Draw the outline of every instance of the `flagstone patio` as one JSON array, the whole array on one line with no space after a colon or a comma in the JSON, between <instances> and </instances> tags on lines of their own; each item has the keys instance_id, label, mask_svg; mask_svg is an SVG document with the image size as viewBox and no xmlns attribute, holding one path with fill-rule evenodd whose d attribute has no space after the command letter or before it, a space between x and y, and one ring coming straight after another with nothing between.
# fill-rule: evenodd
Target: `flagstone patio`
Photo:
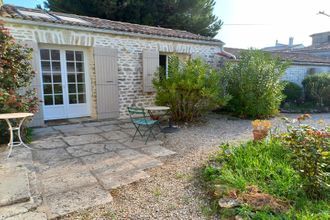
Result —
<instances>
[{"instance_id":1,"label":"flagstone patio","mask_svg":"<svg viewBox=\"0 0 330 220\"><path fill-rule=\"evenodd\" d=\"M0 152L0 176L1 180L0 189L0 194L5 196L0 199L0 219L30 219L28 218L39 219L55 218L79 210L111 202L112 198L110 193L112 189L149 177L147 169L163 165L159 158L160 157L176 154L162 146L163 134L159 133L156 140L152 140L145 144L141 138L130 142L135 130L132 124L126 121L115 120L109 121L89 122L65 125L51 126L44 128L33 129L34 141L30 146L35 150L31 150L21 147L17 147L13 149L12 157L6 160L7 151Z\"/></svg>"}]
</instances>

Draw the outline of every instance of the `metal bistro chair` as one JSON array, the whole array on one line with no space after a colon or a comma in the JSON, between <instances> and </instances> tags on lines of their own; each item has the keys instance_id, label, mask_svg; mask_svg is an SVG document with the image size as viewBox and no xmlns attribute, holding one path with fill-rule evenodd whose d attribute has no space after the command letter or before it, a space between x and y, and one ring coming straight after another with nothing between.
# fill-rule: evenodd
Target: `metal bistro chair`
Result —
<instances>
[{"instance_id":1,"label":"metal bistro chair","mask_svg":"<svg viewBox=\"0 0 330 220\"><path fill-rule=\"evenodd\" d=\"M132 107L128 107L128 110L131 121L134 125L136 129L135 133L132 139L133 142L134 140L136 135L138 132L143 139L147 134L148 134L145 144L146 144L149 139L151 135L156 139L156 137L152 131L152 130L156 124L161 130L159 121L157 120L148 119L145 112L143 108ZM146 129L143 133L141 130L141 126L147 127L146 128Z\"/></svg>"}]
</instances>

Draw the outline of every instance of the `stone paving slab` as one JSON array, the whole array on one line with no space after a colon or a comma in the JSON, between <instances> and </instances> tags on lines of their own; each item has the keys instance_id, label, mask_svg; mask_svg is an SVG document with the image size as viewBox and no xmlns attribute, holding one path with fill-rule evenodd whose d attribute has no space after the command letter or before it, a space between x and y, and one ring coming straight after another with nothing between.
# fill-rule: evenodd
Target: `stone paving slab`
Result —
<instances>
[{"instance_id":1,"label":"stone paving slab","mask_svg":"<svg viewBox=\"0 0 330 220\"><path fill-rule=\"evenodd\" d=\"M94 127L80 127L82 128L78 128L67 130L61 130L64 134L66 136L75 136L80 135L93 134L102 132L102 130L98 128Z\"/></svg>"},{"instance_id":2,"label":"stone paving slab","mask_svg":"<svg viewBox=\"0 0 330 220\"><path fill-rule=\"evenodd\" d=\"M172 151L160 146L154 145L156 146L150 146L142 148L141 149L142 151L151 156L156 157L162 157L172 155L177 153L173 151Z\"/></svg>"},{"instance_id":3,"label":"stone paving slab","mask_svg":"<svg viewBox=\"0 0 330 220\"><path fill-rule=\"evenodd\" d=\"M55 218L66 214L85 209L95 206L104 204L112 202L112 197L110 193L101 188L101 187L97 185L95 186L90 186L76 189L61 193L55 194L45 197L45 209L47 210L48 218Z\"/></svg>"},{"instance_id":4,"label":"stone paving slab","mask_svg":"<svg viewBox=\"0 0 330 220\"><path fill-rule=\"evenodd\" d=\"M108 142L103 142L105 143L105 147L107 150L111 152L114 151L122 150L127 148L128 147L120 143L111 141L106 141Z\"/></svg>"},{"instance_id":5,"label":"stone paving slab","mask_svg":"<svg viewBox=\"0 0 330 220\"><path fill-rule=\"evenodd\" d=\"M104 137L109 140L119 140L128 139L130 138L129 135L121 131L111 131L109 132L105 132L101 134Z\"/></svg>"},{"instance_id":6,"label":"stone paving slab","mask_svg":"<svg viewBox=\"0 0 330 220\"><path fill-rule=\"evenodd\" d=\"M63 140L68 143L68 144L72 146L86 144L92 143L96 143L101 142L107 140L99 135L95 134L87 134L89 135L72 136L64 137Z\"/></svg>"},{"instance_id":7,"label":"stone paving slab","mask_svg":"<svg viewBox=\"0 0 330 220\"><path fill-rule=\"evenodd\" d=\"M121 186L129 184L149 177L149 175L145 172L141 170L137 169L132 169L130 170L125 170L124 172L120 171L115 173L111 173L107 175L105 174L107 173L101 173L97 176L103 187L108 190L117 188Z\"/></svg>"},{"instance_id":8,"label":"stone paving slab","mask_svg":"<svg viewBox=\"0 0 330 220\"><path fill-rule=\"evenodd\" d=\"M110 166L119 162L121 159L118 154L117 154L114 152L106 152L108 153L100 154L96 154L88 156L82 157L81 158L81 159L87 167L91 170L99 169L100 167L109 166Z\"/></svg>"},{"instance_id":9,"label":"stone paving slab","mask_svg":"<svg viewBox=\"0 0 330 220\"><path fill-rule=\"evenodd\" d=\"M68 146L63 140L58 138L55 138L50 141L51 140L43 140L33 141L31 145L32 148L35 149L48 149L59 148Z\"/></svg>"},{"instance_id":10,"label":"stone paving slab","mask_svg":"<svg viewBox=\"0 0 330 220\"><path fill-rule=\"evenodd\" d=\"M43 192L43 195L49 195L63 192L77 188L79 188L90 185L97 185L97 181L93 175L89 172L86 169L86 171L78 173L72 172L70 172L63 174L62 173L56 176L54 176L47 178L40 178L40 184L42 188Z\"/></svg>"},{"instance_id":11,"label":"stone paving slab","mask_svg":"<svg viewBox=\"0 0 330 220\"><path fill-rule=\"evenodd\" d=\"M34 161L36 161L42 164L49 164L64 160L71 158L71 157L65 149L61 148L55 148L57 149L41 150L35 150L32 152Z\"/></svg>"},{"instance_id":12,"label":"stone paving slab","mask_svg":"<svg viewBox=\"0 0 330 220\"><path fill-rule=\"evenodd\" d=\"M76 129L79 129L84 127L84 125L80 124L67 124L69 125L64 125L52 126L53 129L63 132L72 131Z\"/></svg>"},{"instance_id":13,"label":"stone paving slab","mask_svg":"<svg viewBox=\"0 0 330 220\"><path fill-rule=\"evenodd\" d=\"M51 127L47 127L45 128L33 128L32 135L34 140L45 139L53 138L54 137L59 137L63 135L59 132L60 131L54 129Z\"/></svg>"},{"instance_id":14,"label":"stone paving slab","mask_svg":"<svg viewBox=\"0 0 330 220\"><path fill-rule=\"evenodd\" d=\"M17 215L7 218L5 219L8 220L47 220L47 217L45 213L37 212L29 212L25 213Z\"/></svg>"},{"instance_id":15,"label":"stone paving slab","mask_svg":"<svg viewBox=\"0 0 330 220\"><path fill-rule=\"evenodd\" d=\"M19 167L15 168L0 168L0 203L0 207L3 206L7 206L15 203L19 203L28 201L30 200L29 179L28 181L27 170L23 167Z\"/></svg>"},{"instance_id":16,"label":"stone paving slab","mask_svg":"<svg viewBox=\"0 0 330 220\"><path fill-rule=\"evenodd\" d=\"M105 148L106 144L102 143L98 144L87 144L76 146L68 147L67 150L71 155L75 157L79 157L86 156L94 154L98 154L107 152L107 149Z\"/></svg>"},{"instance_id":17,"label":"stone paving slab","mask_svg":"<svg viewBox=\"0 0 330 220\"><path fill-rule=\"evenodd\" d=\"M88 169L79 159L73 158L74 159L70 159L62 161L58 161L52 164L44 165L36 164L37 168L37 174L39 178L48 178L68 173L72 173L74 172L78 173L86 171L88 171Z\"/></svg>"},{"instance_id":18,"label":"stone paving slab","mask_svg":"<svg viewBox=\"0 0 330 220\"><path fill-rule=\"evenodd\" d=\"M108 125L104 125L99 127L98 128L105 132L118 130L122 129L117 125L112 124Z\"/></svg>"},{"instance_id":19,"label":"stone paving slab","mask_svg":"<svg viewBox=\"0 0 330 220\"><path fill-rule=\"evenodd\" d=\"M162 143L162 141L158 140L152 140L154 139L149 140L146 144L145 141L146 140L139 140L138 138L133 141L130 140L132 139L120 140L119 141L119 142L131 148L143 148L149 146L161 145Z\"/></svg>"}]
</instances>

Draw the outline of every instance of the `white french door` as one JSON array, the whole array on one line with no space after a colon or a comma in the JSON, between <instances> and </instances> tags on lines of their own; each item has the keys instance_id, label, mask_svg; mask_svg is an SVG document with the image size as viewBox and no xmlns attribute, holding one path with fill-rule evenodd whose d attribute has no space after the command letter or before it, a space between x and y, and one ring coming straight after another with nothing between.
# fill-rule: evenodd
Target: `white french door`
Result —
<instances>
[{"instance_id":1,"label":"white french door","mask_svg":"<svg viewBox=\"0 0 330 220\"><path fill-rule=\"evenodd\" d=\"M44 116L45 120L71 118L89 116L90 114L88 87L85 52L82 50L74 50L46 48L42 48L40 51L41 69L43 93L43 100Z\"/></svg>"}]
</instances>

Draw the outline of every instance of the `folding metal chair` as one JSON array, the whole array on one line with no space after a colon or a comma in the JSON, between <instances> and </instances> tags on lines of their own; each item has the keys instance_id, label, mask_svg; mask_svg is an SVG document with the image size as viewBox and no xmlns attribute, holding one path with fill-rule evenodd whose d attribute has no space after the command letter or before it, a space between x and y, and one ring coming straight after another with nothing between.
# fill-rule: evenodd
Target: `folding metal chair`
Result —
<instances>
[{"instance_id":1,"label":"folding metal chair","mask_svg":"<svg viewBox=\"0 0 330 220\"><path fill-rule=\"evenodd\" d=\"M149 139L151 135L156 139L156 137L152 130L156 124L161 130L160 126L160 122L157 120L148 119L146 114L143 108L131 107L127 107L128 111L131 121L135 127L136 129L135 133L132 139L133 142L134 140L136 135L138 132L143 139L147 134L148 134L145 144L146 144ZM146 129L143 133L141 130L141 126L144 127L146 127Z\"/></svg>"}]
</instances>

